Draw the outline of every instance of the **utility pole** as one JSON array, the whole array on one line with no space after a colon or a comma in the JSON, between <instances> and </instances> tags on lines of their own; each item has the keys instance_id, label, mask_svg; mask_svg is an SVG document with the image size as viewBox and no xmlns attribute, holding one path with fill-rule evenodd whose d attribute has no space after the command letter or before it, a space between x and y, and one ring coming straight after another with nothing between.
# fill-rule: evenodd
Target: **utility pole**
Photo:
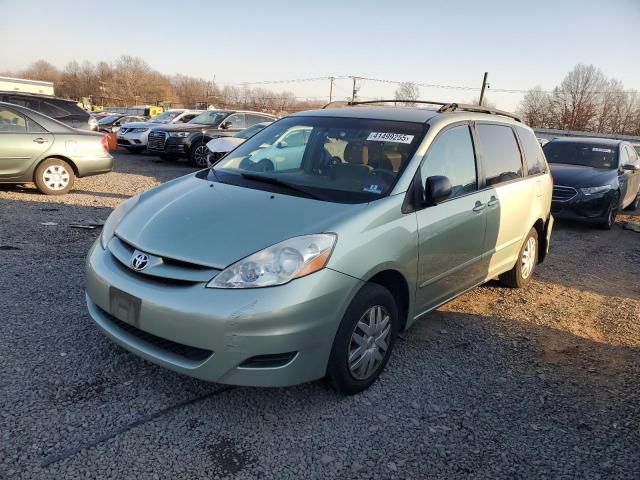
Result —
<instances>
[{"instance_id":1,"label":"utility pole","mask_svg":"<svg viewBox=\"0 0 640 480\"><path fill-rule=\"evenodd\" d=\"M482 86L480 95L479 100L479 105L482 106L484 101L485 91L487 87L488 76L488 72L485 72L484 74Z\"/></svg>"},{"instance_id":2,"label":"utility pole","mask_svg":"<svg viewBox=\"0 0 640 480\"><path fill-rule=\"evenodd\" d=\"M356 83L358 79L358 77L352 76L353 83L352 96L352 102L355 102L357 94L357 90Z\"/></svg>"},{"instance_id":3,"label":"utility pole","mask_svg":"<svg viewBox=\"0 0 640 480\"><path fill-rule=\"evenodd\" d=\"M329 76L330 82L330 88L329 99L329 103L333 102L332 101L332 96L334 81L335 77L331 76L330 78Z\"/></svg>"}]
</instances>

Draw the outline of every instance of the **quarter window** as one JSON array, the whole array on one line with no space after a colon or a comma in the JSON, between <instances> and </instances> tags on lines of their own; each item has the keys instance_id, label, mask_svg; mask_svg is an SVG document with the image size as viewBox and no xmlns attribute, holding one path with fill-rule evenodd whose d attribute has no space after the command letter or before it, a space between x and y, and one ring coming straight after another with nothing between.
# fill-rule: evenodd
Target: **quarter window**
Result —
<instances>
[{"instance_id":1,"label":"quarter window","mask_svg":"<svg viewBox=\"0 0 640 480\"><path fill-rule=\"evenodd\" d=\"M517 127L517 131L522 145L527 166L528 175L535 175L545 173L547 169L543 151L533 133L521 127Z\"/></svg>"},{"instance_id":2,"label":"quarter window","mask_svg":"<svg viewBox=\"0 0 640 480\"><path fill-rule=\"evenodd\" d=\"M476 129L480 144L484 169L486 184L490 186L522 177L522 162L520 150L513 131L510 127L501 125L489 124L477 124Z\"/></svg>"},{"instance_id":3,"label":"quarter window","mask_svg":"<svg viewBox=\"0 0 640 480\"><path fill-rule=\"evenodd\" d=\"M42 126L34 121L27 117L26 116L26 121L27 129L29 133L43 133L48 132Z\"/></svg>"},{"instance_id":4,"label":"quarter window","mask_svg":"<svg viewBox=\"0 0 640 480\"><path fill-rule=\"evenodd\" d=\"M450 198L458 197L472 192L477 189L477 182L475 156L469 128L467 125L461 125L447 130L438 137L430 148L421 166L421 178L423 182L430 176L447 176L452 184L452 193Z\"/></svg>"}]
</instances>

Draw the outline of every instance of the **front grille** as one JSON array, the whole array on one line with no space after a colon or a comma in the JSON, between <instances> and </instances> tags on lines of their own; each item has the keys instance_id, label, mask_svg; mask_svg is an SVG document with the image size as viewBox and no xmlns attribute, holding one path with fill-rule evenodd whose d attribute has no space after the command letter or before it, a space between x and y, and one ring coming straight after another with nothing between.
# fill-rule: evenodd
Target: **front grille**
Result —
<instances>
[{"instance_id":1,"label":"front grille","mask_svg":"<svg viewBox=\"0 0 640 480\"><path fill-rule=\"evenodd\" d=\"M208 350L186 345L162 338L139 329L127 323L121 321L101 308L96 306L100 310L101 314L109 320L116 327L134 336L142 341L165 351L192 361L203 361L211 356L215 352Z\"/></svg>"},{"instance_id":2,"label":"front grille","mask_svg":"<svg viewBox=\"0 0 640 480\"><path fill-rule=\"evenodd\" d=\"M575 188L571 187L558 185L554 185L552 195L552 201L565 202L570 200L577 195L578 192Z\"/></svg>"},{"instance_id":3,"label":"front grille","mask_svg":"<svg viewBox=\"0 0 640 480\"><path fill-rule=\"evenodd\" d=\"M159 131L150 131L148 138L148 149L153 150L164 150L165 148L166 135L165 132Z\"/></svg>"}]
</instances>

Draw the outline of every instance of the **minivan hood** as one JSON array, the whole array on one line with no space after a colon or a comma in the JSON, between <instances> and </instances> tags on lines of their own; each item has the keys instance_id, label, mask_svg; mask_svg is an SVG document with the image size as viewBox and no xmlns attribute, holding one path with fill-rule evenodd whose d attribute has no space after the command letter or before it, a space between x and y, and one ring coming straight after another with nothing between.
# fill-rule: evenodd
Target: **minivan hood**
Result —
<instances>
[{"instance_id":1,"label":"minivan hood","mask_svg":"<svg viewBox=\"0 0 640 480\"><path fill-rule=\"evenodd\" d=\"M617 171L614 169L601 169L585 166L565 164L553 164L549 164L555 185L559 185L577 187L588 187L612 184L617 177Z\"/></svg>"},{"instance_id":2,"label":"minivan hood","mask_svg":"<svg viewBox=\"0 0 640 480\"><path fill-rule=\"evenodd\" d=\"M295 236L324 232L341 219L360 209L366 208L366 204L344 204L327 202L219 183L211 183L192 174L167 183L142 194L139 201L123 219L116 229L116 235L138 249L151 254L215 268L222 269L251 254Z\"/></svg>"}]
</instances>

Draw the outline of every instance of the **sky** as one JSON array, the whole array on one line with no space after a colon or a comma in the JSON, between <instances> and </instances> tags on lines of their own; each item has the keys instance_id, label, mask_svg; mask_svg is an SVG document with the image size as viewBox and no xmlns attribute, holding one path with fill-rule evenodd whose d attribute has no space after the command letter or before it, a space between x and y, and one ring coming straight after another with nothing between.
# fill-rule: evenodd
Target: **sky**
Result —
<instances>
[{"instance_id":1,"label":"sky","mask_svg":"<svg viewBox=\"0 0 640 480\"><path fill-rule=\"evenodd\" d=\"M484 0L306 1L208 1L180 0L86 2L66 0L0 0L0 71L17 71L42 58L62 69L69 60L112 61L122 55L140 56L153 68L165 74L182 74L214 79L220 85L253 82L353 76L392 81L411 81L427 85L458 86L470 89L420 87L421 99L466 102L478 97L484 71L489 72L489 101L504 109L515 110L523 94L495 92L490 89L526 90L538 85L550 91L578 63L595 64L609 77L620 79L627 89L640 89L640 0L556 0L520 1ZM300 97L329 98L329 79L260 85L275 91L288 90ZM398 84L366 80L357 82L360 99L392 97ZM334 85L334 100L351 96L352 79L337 79Z\"/></svg>"}]
</instances>

